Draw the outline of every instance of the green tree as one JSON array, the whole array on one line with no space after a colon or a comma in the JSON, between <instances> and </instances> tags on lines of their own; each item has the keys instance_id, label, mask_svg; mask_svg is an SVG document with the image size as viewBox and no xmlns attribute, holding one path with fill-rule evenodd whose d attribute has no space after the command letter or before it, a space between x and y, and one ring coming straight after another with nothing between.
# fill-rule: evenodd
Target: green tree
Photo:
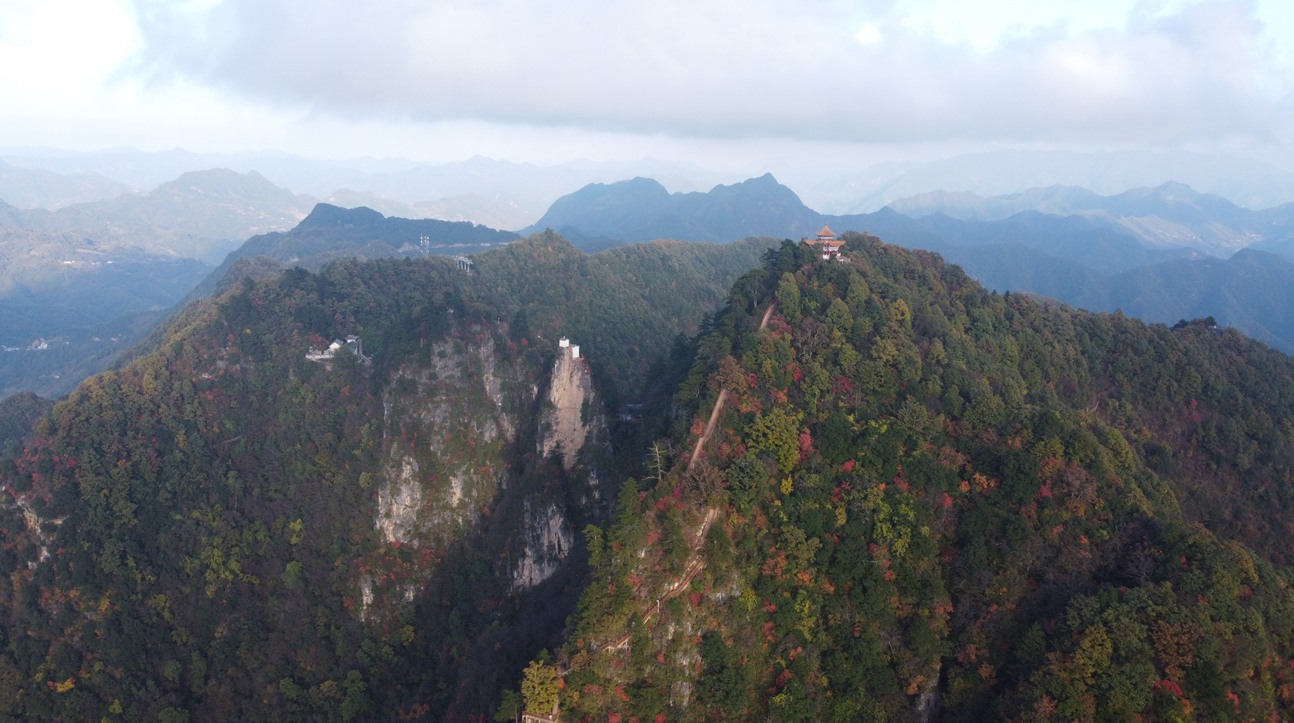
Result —
<instances>
[{"instance_id":1,"label":"green tree","mask_svg":"<svg viewBox=\"0 0 1294 723\"><path fill-rule=\"evenodd\" d=\"M779 310L786 319L794 324L798 324L801 317L801 298L799 286L792 274L784 273L779 282L777 292L777 298Z\"/></svg>"},{"instance_id":2,"label":"green tree","mask_svg":"<svg viewBox=\"0 0 1294 723\"><path fill-rule=\"evenodd\" d=\"M799 461L799 440L800 424L803 417L802 413L790 414L784 406L778 406L766 415L762 415L749 429L749 445L752 450L766 452L772 455L783 472L790 472Z\"/></svg>"},{"instance_id":3,"label":"green tree","mask_svg":"<svg viewBox=\"0 0 1294 723\"><path fill-rule=\"evenodd\" d=\"M527 710L535 712L546 713L552 711L558 703L559 686L556 668L552 665L533 660L525 670L522 685L522 692Z\"/></svg>"},{"instance_id":4,"label":"green tree","mask_svg":"<svg viewBox=\"0 0 1294 723\"><path fill-rule=\"evenodd\" d=\"M497 723L514 723L519 720L525 707L522 695L514 690L505 690L502 695L500 704L493 717Z\"/></svg>"}]
</instances>

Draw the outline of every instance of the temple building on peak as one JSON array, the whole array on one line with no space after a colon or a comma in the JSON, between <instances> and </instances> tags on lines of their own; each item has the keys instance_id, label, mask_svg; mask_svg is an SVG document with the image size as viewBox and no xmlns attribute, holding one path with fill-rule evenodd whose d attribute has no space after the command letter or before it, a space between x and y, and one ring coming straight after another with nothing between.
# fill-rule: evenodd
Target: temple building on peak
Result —
<instances>
[{"instance_id":1,"label":"temple building on peak","mask_svg":"<svg viewBox=\"0 0 1294 723\"><path fill-rule=\"evenodd\" d=\"M840 250L844 243L825 223L823 228L812 238L806 237L802 238L802 242L810 246L815 246L820 248L823 260L833 259L843 261L844 257Z\"/></svg>"}]
</instances>

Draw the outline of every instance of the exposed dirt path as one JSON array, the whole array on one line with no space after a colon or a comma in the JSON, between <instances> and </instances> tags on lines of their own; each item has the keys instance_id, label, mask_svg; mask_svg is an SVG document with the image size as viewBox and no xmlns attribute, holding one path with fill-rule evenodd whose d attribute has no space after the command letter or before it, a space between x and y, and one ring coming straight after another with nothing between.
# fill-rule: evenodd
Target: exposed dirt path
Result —
<instances>
[{"instance_id":1,"label":"exposed dirt path","mask_svg":"<svg viewBox=\"0 0 1294 723\"><path fill-rule=\"evenodd\" d=\"M647 623L658 611L661 603L675 598L682 594L696 577L705 569L704 561L697 555L704 544L705 539L718 517L719 509L714 507L706 508L699 530L691 544L691 558L679 580L672 584L665 594L647 606L642 622ZM703 447L715 429L728 395L727 389L721 391L704 431L695 446L686 469L691 471ZM603 648L618 649L627 649L631 634L626 634L622 637L607 643ZM775 301L766 309L758 329L765 329L776 307Z\"/></svg>"},{"instance_id":2,"label":"exposed dirt path","mask_svg":"<svg viewBox=\"0 0 1294 723\"><path fill-rule=\"evenodd\" d=\"M716 427L728 395L727 389L722 389L716 402L703 433L697 441L686 469L689 473L692 470L704 445L709 439ZM765 329L776 306L776 302L772 302L767 309L758 328L761 330Z\"/></svg>"}]
</instances>

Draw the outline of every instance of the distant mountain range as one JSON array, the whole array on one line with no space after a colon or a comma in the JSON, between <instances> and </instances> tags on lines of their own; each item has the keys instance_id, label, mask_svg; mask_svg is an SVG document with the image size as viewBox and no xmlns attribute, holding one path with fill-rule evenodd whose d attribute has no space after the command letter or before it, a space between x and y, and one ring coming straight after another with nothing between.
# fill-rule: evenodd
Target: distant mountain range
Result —
<instances>
[{"instance_id":1,"label":"distant mountain range","mask_svg":"<svg viewBox=\"0 0 1294 723\"><path fill-rule=\"evenodd\" d=\"M214 265L251 235L292 228L307 214L315 199L296 195L273 184L256 172L241 174L224 168L186 173L146 194L123 194L109 199L71 205L53 211L45 209L19 209L6 205L0 207L0 225L18 226L45 233L71 233L101 244L131 245L147 252L198 259Z\"/></svg>"},{"instance_id":2,"label":"distant mountain range","mask_svg":"<svg viewBox=\"0 0 1294 723\"><path fill-rule=\"evenodd\" d=\"M55 209L74 204L97 201L121 195L132 190L129 185L116 181L96 172L86 172L62 174L43 169L19 168L0 161L0 198L20 209L44 208Z\"/></svg>"},{"instance_id":3,"label":"distant mountain range","mask_svg":"<svg viewBox=\"0 0 1294 723\"><path fill-rule=\"evenodd\" d=\"M1294 203L1255 211L1233 202L1243 182L1226 187L1229 196L1198 192L1178 181L1106 195L1072 185L1053 185L992 196L972 190L932 191L895 199L888 208L865 214L831 215L814 210L770 174L702 192L669 192L663 182L643 177L612 183L593 182L553 201L538 222L524 227L537 203L579 180L637 167L685 188L705 175L650 161L624 164L578 162L546 167L480 158L436 166L393 160L363 160L344 166L273 154L229 156L240 164L265 163L296 178L356 179L358 191L343 186L318 207L314 196L295 194L256 172L219 169L186 172L145 194L120 192L125 186L99 169L142 180L159 168L178 168L212 159L179 151L162 154L111 152L43 158L61 171L0 164L0 190L17 194L23 205L0 203L0 346L23 349L43 339L75 364L34 364L21 355L0 356L0 390L26 388L52 393L66 385L62 369L91 369L80 360L88 354L100 365L123 347L134 342L180 299L215 293L232 268L232 278L276 276L285 265L317 268L333 258L422 255L421 236L430 238L431 253L472 253L518 237L496 228L520 228L522 234L553 227L586 252L663 238L722 243L753 236L800 238L829 223L835 230L868 230L901 245L938 251L994 289L1026 291L1094 310L1121 310L1156 322L1211 315L1281 349L1294 350L1294 323L1284 319L1289 259L1294 259ZM1006 153L907 167L902 180L886 186L886 196L921 183L962 173L980 189L1004 186L1010 177L1075 179L1115 186L1174 167L1199 178L1214 162L1217 179L1250 170L1280 197L1284 172L1255 163L1188 155L1059 155L1051 175L1025 173L1050 155ZM997 160L1016 170L981 174L975 170ZM1137 171L1129 159L1145 161Z\"/></svg>"},{"instance_id":4,"label":"distant mountain range","mask_svg":"<svg viewBox=\"0 0 1294 723\"><path fill-rule=\"evenodd\" d=\"M345 206L345 193L371 194L375 198L415 207L414 218L430 212L445 220L467 220L497 228L517 229L539 218L554 200L591 182L607 182L635 176L651 176L678 190L698 190L740 175L708 171L678 164L647 159L635 161L598 161L578 160L546 166L476 156L459 162L431 163L402 159L369 159L319 160L270 151L227 154L195 153L179 149L154 153L128 149L113 149L89 153L28 148L0 149L0 159L19 170L36 169L66 174L98 174L136 189L150 189L187 172L222 167L245 173L255 170L280 186ZM22 205L0 192L0 198ZM359 204L377 208L369 201ZM444 208L426 205L440 203Z\"/></svg>"},{"instance_id":5,"label":"distant mountain range","mask_svg":"<svg viewBox=\"0 0 1294 723\"><path fill-rule=\"evenodd\" d=\"M670 193L655 179L640 178L609 184L591 184L556 201L539 221L520 233L531 233L551 227L587 252L623 244L668 238L696 241L725 242L756 235L796 237L819 230L824 217L805 206L794 192L767 175L729 186L719 185L707 193Z\"/></svg>"},{"instance_id":6,"label":"distant mountain range","mask_svg":"<svg viewBox=\"0 0 1294 723\"><path fill-rule=\"evenodd\" d=\"M1170 182L1155 188L1138 188L1113 196L1102 196L1082 188L1055 186L986 199L970 192L935 192L896 201L889 207L909 217L923 219L922 224L956 244L969 245L1029 239L1023 242L1100 267L1114 262L1117 271L1194 251L1224 256L1262 241L1277 250L1294 238L1294 203L1262 211L1244 209L1216 195L1198 193L1182 183ZM841 226L867 222L870 214L838 215L822 214L807 207L794 192L769 174L728 186L717 186L708 193L670 193L653 179L641 178L610 184L593 184L557 200L538 222L522 230L523 234L552 227L588 249L660 238L723 242L760 232L797 238L819 229L823 223ZM1129 249L1129 237L1140 243Z\"/></svg>"},{"instance_id":7,"label":"distant mountain range","mask_svg":"<svg viewBox=\"0 0 1294 723\"><path fill-rule=\"evenodd\" d=\"M1079 216L1155 247L1170 248L1191 248L1217 255L1226 255L1259 242L1285 245L1294 234L1294 203L1257 211L1240 207L1217 195L1200 193L1182 183L1170 182L1154 188L1138 188L1110 196L1102 196L1086 189L1069 186L1055 186L1033 189L1020 193L984 198L970 192L934 192L895 201L889 207L915 218L940 215L967 221L990 221L1003 220L1023 212L1032 211L1050 215Z\"/></svg>"},{"instance_id":8,"label":"distant mountain range","mask_svg":"<svg viewBox=\"0 0 1294 723\"><path fill-rule=\"evenodd\" d=\"M786 176L793 187L814 207L837 214L871 213L898 200L936 191L971 192L983 196L996 196L1058 185L1083 187L1097 194L1114 195L1135 188L1156 187L1175 180L1199 191L1220 196L1246 209L1264 209L1294 201L1294 174L1259 159L1183 152L1118 151L1094 152L1005 150L962 155L930 162L879 163L857 172L801 172Z\"/></svg>"},{"instance_id":9,"label":"distant mountain range","mask_svg":"<svg viewBox=\"0 0 1294 723\"><path fill-rule=\"evenodd\" d=\"M551 226L587 251L653 238L724 242L750 235L756 227L764 234L798 239L828 224L836 231L869 231L892 243L939 252L993 289L1031 292L1094 311L1116 311L1163 323L1211 315L1273 346L1294 352L1294 320L1285 313L1294 303L1294 258L1278 255L1294 250L1289 233L1294 204L1254 213L1222 198L1197 192L1177 182L1108 197L1078 189L1054 187L986 200L972 194L931 194L895 203L917 219L887 208L874 213L838 216L818 213L804 205L795 193L767 175L706 193L668 194L660 184L641 178L608 185L593 184L558 200L539 222L524 232ZM1250 246L1227 261L1219 257Z\"/></svg>"},{"instance_id":10,"label":"distant mountain range","mask_svg":"<svg viewBox=\"0 0 1294 723\"><path fill-rule=\"evenodd\" d=\"M634 161L572 161L547 166L479 157L448 163L431 163L402 158L313 159L280 152L196 153L180 149L151 153L128 148L86 152L33 148L0 148L0 160L18 170L43 170L66 174L96 174L145 192L186 172L221 167L244 173L254 169L279 186L326 201L341 188L408 205L476 195L519 212L520 222L477 214L476 203L461 203L438 217L450 220L467 220L513 231L537 220L555 200L590 183L607 183L637 176L654 178L673 191L699 191L743 178L747 173L701 169L689 164L645 159ZM1105 196L1176 181L1250 209L1263 209L1294 201L1294 174L1258 159L1184 152L1119 151L1093 152L1002 150L921 162L881 162L859 169L847 159L793 161L765 167L773 171L811 207L830 214L870 213L901 199L938 191L991 197L1058 185L1080 187ZM29 201L8 196L0 179L0 198L25 208ZM32 202L45 208L67 196L55 194L48 202ZM77 199L91 201L112 196L107 194Z\"/></svg>"}]
</instances>

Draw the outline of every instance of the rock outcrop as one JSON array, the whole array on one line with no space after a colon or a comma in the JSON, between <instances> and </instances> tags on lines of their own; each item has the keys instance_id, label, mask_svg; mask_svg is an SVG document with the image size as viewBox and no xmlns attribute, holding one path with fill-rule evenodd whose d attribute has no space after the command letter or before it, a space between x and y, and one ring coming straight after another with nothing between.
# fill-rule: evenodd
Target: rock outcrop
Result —
<instances>
[{"instance_id":1,"label":"rock outcrop","mask_svg":"<svg viewBox=\"0 0 1294 723\"><path fill-rule=\"evenodd\" d=\"M515 441L516 421L505 408L504 382L520 375L517 369L497 361L492 340L487 334L479 345L468 346L456 341L439 342L432 347L429 368L405 367L396 374L384 400L387 460L378 493L378 513L375 523L387 542L418 545L428 536L439 537L453 534L475 519L494 497L503 467L501 454L505 446Z\"/></svg>"},{"instance_id":2,"label":"rock outcrop","mask_svg":"<svg viewBox=\"0 0 1294 723\"><path fill-rule=\"evenodd\" d=\"M543 416L539 448L544 457L560 449L564 467L569 471L574 465L580 452L589 438L593 399L592 378L583 359L575 358L563 347L554 365L548 397L551 406Z\"/></svg>"},{"instance_id":3,"label":"rock outcrop","mask_svg":"<svg viewBox=\"0 0 1294 723\"><path fill-rule=\"evenodd\" d=\"M427 364L408 364L394 373L383 398L383 467L375 476L377 503L374 525L384 543L395 548L407 545L424 551L429 557L478 523L495 500L508 468L508 448L516 443L518 424L514 405L533 402L529 375L517 364L498 357L491 335L483 334L474 345L455 338L432 344ZM412 602L431 567L408 577L402 585L379 585L370 577L360 581L361 617L371 617L385 605Z\"/></svg>"},{"instance_id":4,"label":"rock outcrop","mask_svg":"<svg viewBox=\"0 0 1294 723\"><path fill-rule=\"evenodd\" d=\"M522 590L531 588L553 576L559 569L572 548L574 539L567 520L555 503L534 511L528 501L526 508L524 533L526 542L524 552L512 576L514 589Z\"/></svg>"}]
</instances>

